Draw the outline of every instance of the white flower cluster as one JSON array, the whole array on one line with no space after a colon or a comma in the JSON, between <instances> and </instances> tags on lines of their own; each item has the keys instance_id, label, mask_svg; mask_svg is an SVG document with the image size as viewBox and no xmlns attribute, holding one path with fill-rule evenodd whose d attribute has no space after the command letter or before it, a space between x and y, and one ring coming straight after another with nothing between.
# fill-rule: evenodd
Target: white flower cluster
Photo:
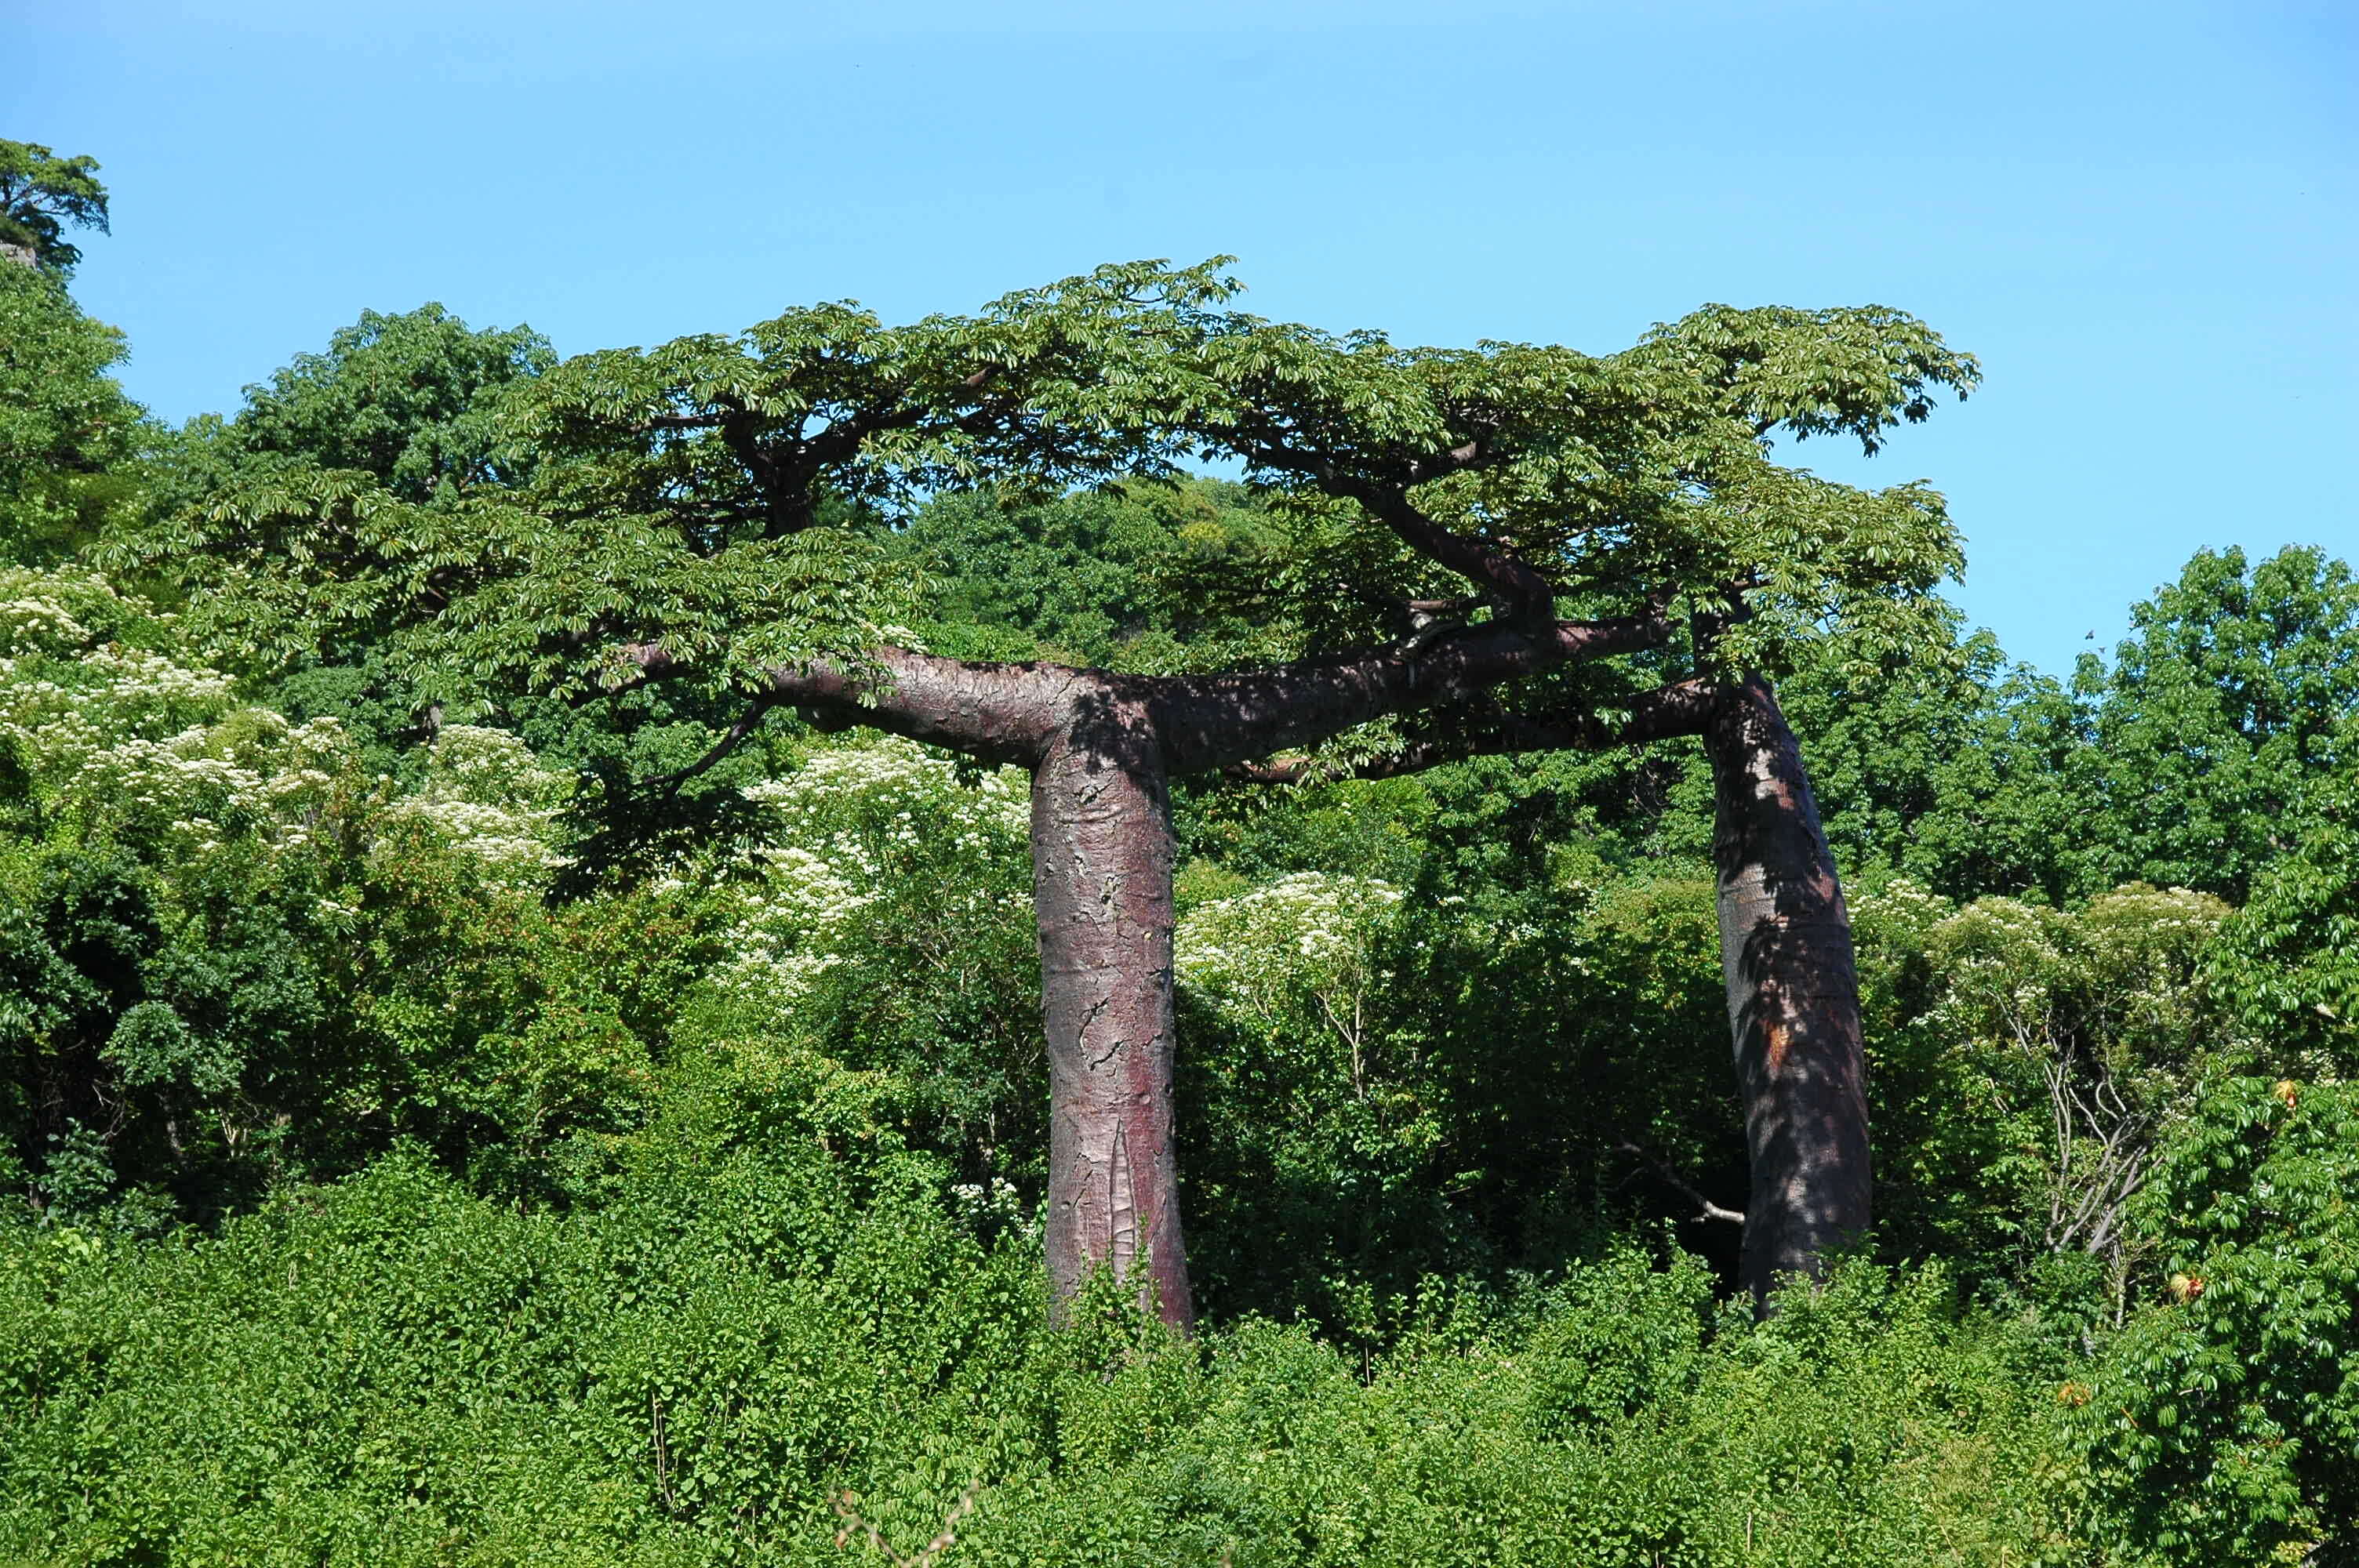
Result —
<instances>
[{"instance_id":1,"label":"white flower cluster","mask_svg":"<svg viewBox=\"0 0 2359 1568\"><path fill-rule=\"evenodd\" d=\"M1375 966L1378 944L1397 918L1405 895L1399 888L1378 880L1303 871L1234 897L1209 902L1191 911L1178 926L1176 964L1179 979L1219 1009L1272 1028L1313 1022L1295 1015L1314 1011L1340 1030L1358 1012L1367 992L1386 977Z\"/></svg>"},{"instance_id":2,"label":"white flower cluster","mask_svg":"<svg viewBox=\"0 0 2359 1568\"><path fill-rule=\"evenodd\" d=\"M2093 1011L2142 1022L2150 1032L2187 1014L2196 994L2195 973L2200 954L2229 910L2215 897L2180 888L2158 889L2135 884L2094 896L2077 908L2058 909L2002 896L1984 897L1960 907L1912 882L1897 880L1854 901L1854 913L1866 929L1898 933L1903 947L1919 947L1932 962L1940 987L1920 1020L1960 1043L2009 1043L2045 1051L2055 1046L2058 1030L2081 1027Z\"/></svg>"},{"instance_id":3,"label":"white flower cluster","mask_svg":"<svg viewBox=\"0 0 2359 1568\"><path fill-rule=\"evenodd\" d=\"M347 737L335 720L319 719L298 727L273 711L233 708L228 677L155 654L96 642L88 622L134 613L99 579L16 571L0 579L0 634L10 653L0 660L0 733L55 803L92 816L147 817L190 851L217 847L232 821L276 842L299 841L348 755Z\"/></svg>"},{"instance_id":4,"label":"white flower cluster","mask_svg":"<svg viewBox=\"0 0 2359 1568\"><path fill-rule=\"evenodd\" d=\"M217 672L183 665L158 654L102 646L71 660L0 658L0 719L31 746L28 756L45 764L96 749L127 734L144 732L153 735L160 724L184 725L188 718L217 712L227 703L232 683Z\"/></svg>"},{"instance_id":5,"label":"white flower cluster","mask_svg":"<svg viewBox=\"0 0 2359 1568\"><path fill-rule=\"evenodd\" d=\"M12 651L57 643L78 644L89 642L91 635L54 597L20 593L16 598L0 600L0 637Z\"/></svg>"},{"instance_id":6,"label":"white flower cluster","mask_svg":"<svg viewBox=\"0 0 2359 1568\"><path fill-rule=\"evenodd\" d=\"M973 787L961 784L956 765L899 738L881 737L835 746L813 752L795 773L749 787L747 796L776 806L786 822L788 842L804 842L855 818L902 824L901 838L915 842L914 820L923 815L951 828L958 847L981 849L1011 832L1023 833L1028 821L1028 784L1022 771L1007 767L981 773Z\"/></svg>"},{"instance_id":7,"label":"white flower cluster","mask_svg":"<svg viewBox=\"0 0 2359 1568\"><path fill-rule=\"evenodd\" d=\"M0 733L55 803L95 817L147 817L188 852L217 848L227 831L250 831L279 848L305 842L336 781L353 763L351 739L336 719L321 718L298 725L270 709L236 708L229 676L157 654L103 642L94 627L155 620L96 577L0 569ZM551 863L545 833L563 797L565 781L541 768L523 741L503 730L452 725L435 740L423 788L389 807L392 816L428 823L449 840L496 866L537 873Z\"/></svg>"},{"instance_id":8,"label":"white flower cluster","mask_svg":"<svg viewBox=\"0 0 2359 1568\"><path fill-rule=\"evenodd\" d=\"M71 655L102 640L86 623L102 619L120 620L138 614L103 579L92 574L44 571L23 568L0 568L0 655L14 657L40 653Z\"/></svg>"},{"instance_id":9,"label":"white flower cluster","mask_svg":"<svg viewBox=\"0 0 2359 1568\"><path fill-rule=\"evenodd\" d=\"M946 879L971 913L995 900L988 868L1021 852L1027 828L1028 783L1018 770L1000 769L964 784L956 766L897 738L867 738L814 752L795 773L748 788L747 796L773 805L782 820L779 839L752 857L762 877L727 937L734 957L720 978L742 994L793 1004L859 944L862 923L883 916L916 861L951 862L973 870Z\"/></svg>"},{"instance_id":10,"label":"white flower cluster","mask_svg":"<svg viewBox=\"0 0 2359 1568\"><path fill-rule=\"evenodd\" d=\"M494 867L521 875L538 874L560 861L549 847L549 828L562 806L568 784L561 776L541 767L527 743L510 732L486 727L451 725L439 731L429 751L427 776L419 790L391 806L394 817L425 824L447 840Z\"/></svg>"},{"instance_id":11,"label":"white flower cluster","mask_svg":"<svg viewBox=\"0 0 2359 1568\"><path fill-rule=\"evenodd\" d=\"M949 1189L953 1204L962 1217L971 1221L986 1217L1006 1221L1021 1221L1027 1217L1017 1188L1003 1177L994 1175L985 1183L953 1183Z\"/></svg>"},{"instance_id":12,"label":"white flower cluster","mask_svg":"<svg viewBox=\"0 0 2359 1568\"><path fill-rule=\"evenodd\" d=\"M317 719L299 727L266 709L232 714L228 722L193 726L160 740L136 734L112 741L84 715L71 715L52 725L20 726L0 719L0 730L19 741L60 797L114 815L162 816L172 834L195 849L217 847L225 821L234 818L261 828L274 841L300 842L308 820L342 764L347 738L334 719Z\"/></svg>"}]
</instances>

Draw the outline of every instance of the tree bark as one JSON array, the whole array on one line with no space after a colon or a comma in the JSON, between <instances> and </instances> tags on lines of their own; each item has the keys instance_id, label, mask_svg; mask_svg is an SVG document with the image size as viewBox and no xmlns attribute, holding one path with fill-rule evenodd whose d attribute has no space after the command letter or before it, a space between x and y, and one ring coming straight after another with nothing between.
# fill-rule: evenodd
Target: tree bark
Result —
<instances>
[{"instance_id":1,"label":"tree bark","mask_svg":"<svg viewBox=\"0 0 2359 1568\"><path fill-rule=\"evenodd\" d=\"M1856 974L1846 907L1796 741L1766 680L1756 673L1720 687L1703 732L1715 782L1714 859L1728 1011L1752 1166L1740 1271L1744 1284L1764 1301L1784 1273L1820 1274L1825 1250L1864 1230L1870 1220L1870 1157Z\"/></svg>"},{"instance_id":2,"label":"tree bark","mask_svg":"<svg viewBox=\"0 0 2359 1568\"><path fill-rule=\"evenodd\" d=\"M1051 1109L1046 1248L1053 1297L1061 1305L1097 1266L1135 1285L1140 1305L1185 1333L1194 1314L1180 1214L1172 1109L1174 1049L1172 873L1175 850L1160 742L1140 705L1103 698L1085 704L1050 741L1034 773L1031 827L1044 1017L1050 1069Z\"/></svg>"}]
</instances>

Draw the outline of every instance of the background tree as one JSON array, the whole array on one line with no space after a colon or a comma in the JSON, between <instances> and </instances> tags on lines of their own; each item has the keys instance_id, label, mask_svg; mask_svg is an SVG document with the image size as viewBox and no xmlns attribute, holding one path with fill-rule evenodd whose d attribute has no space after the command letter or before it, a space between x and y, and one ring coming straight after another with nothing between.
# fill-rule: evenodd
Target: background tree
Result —
<instances>
[{"instance_id":1,"label":"background tree","mask_svg":"<svg viewBox=\"0 0 2359 1568\"><path fill-rule=\"evenodd\" d=\"M2359 708L2359 585L2348 566L2313 546L2290 546L2264 560L2251 563L2241 548L2198 552L2176 581L2132 610L2132 630L2109 669L2085 668L2081 678L2095 691L2093 740L2106 758L2104 807L2118 820L2101 838L2109 853L2091 880L2101 884L2133 879L2201 888L2241 903L2257 870L2294 842L2310 780L2329 763L2337 725Z\"/></svg>"},{"instance_id":2,"label":"background tree","mask_svg":"<svg viewBox=\"0 0 2359 1568\"><path fill-rule=\"evenodd\" d=\"M136 460L159 437L110 373L126 352L121 333L84 315L56 275L38 268L0 265L0 559L28 563L58 560L97 536L110 514L131 501L139 488Z\"/></svg>"},{"instance_id":3,"label":"background tree","mask_svg":"<svg viewBox=\"0 0 2359 1568\"><path fill-rule=\"evenodd\" d=\"M108 232L107 193L95 178L99 164L87 155L59 159L48 146L0 138L0 257L59 273L70 271L81 259L80 250L63 237L68 226Z\"/></svg>"}]
</instances>

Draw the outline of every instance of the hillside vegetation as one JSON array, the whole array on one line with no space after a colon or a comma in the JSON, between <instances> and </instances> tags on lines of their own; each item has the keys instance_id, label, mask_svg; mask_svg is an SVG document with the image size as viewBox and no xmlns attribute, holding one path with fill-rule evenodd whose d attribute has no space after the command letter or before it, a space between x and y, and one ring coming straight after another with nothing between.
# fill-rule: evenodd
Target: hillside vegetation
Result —
<instances>
[{"instance_id":1,"label":"hillside vegetation","mask_svg":"<svg viewBox=\"0 0 2359 1568\"><path fill-rule=\"evenodd\" d=\"M2206 551L2133 612L2128 640L2060 677L2023 667L1934 599L1905 643L1870 617L1789 643L1778 680L1850 896L1865 1022L1877 1227L1765 1315L1734 1284L1746 1174L1713 903L1712 784L1695 741L1468 758L1403 777L1175 782L1179 1152L1199 1331L1179 1336L1103 1278L1053 1312L1040 1261L1049 1110L1024 774L774 708L725 756L726 688L615 684L585 697L518 682L419 702L409 629L253 498L292 494L339 527L427 530L415 592L482 486L573 483L563 447L520 412L556 359L529 331L475 331L435 308L361 321L254 388L236 416L166 428L108 379L121 342L75 307L60 272L0 259L0 1541L10 1560L90 1563L821 1563L883 1556L959 1564L2099 1564L2351 1561L2359 1541L2359 591L2325 549ZM1149 673L1249 666L1310 646L1299 515L1240 482L1185 474L1016 494L943 481L899 497L831 496L874 602L914 647ZM465 547L533 553L528 533Z\"/></svg>"}]
</instances>

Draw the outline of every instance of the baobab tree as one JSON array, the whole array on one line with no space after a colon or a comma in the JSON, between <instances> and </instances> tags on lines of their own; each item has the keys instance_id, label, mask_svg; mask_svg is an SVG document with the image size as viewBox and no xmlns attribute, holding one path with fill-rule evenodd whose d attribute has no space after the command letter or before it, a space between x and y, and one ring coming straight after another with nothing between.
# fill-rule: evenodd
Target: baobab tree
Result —
<instances>
[{"instance_id":1,"label":"baobab tree","mask_svg":"<svg viewBox=\"0 0 2359 1568\"><path fill-rule=\"evenodd\" d=\"M1730 854L1762 811L1808 804L1777 744L1766 687L1742 674L1754 630L1923 589L1956 560L1938 497L1913 487L1870 493L1773 462L1775 436L1848 432L1867 441L1973 372L1917 321L1890 311L1703 311L1612 357L1504 343L1429 351L1266 321L1227 308L1235 287L1216 267L1117 265L960 315L892 327L850 304L795 309L742 333L582 355L503 391L498 422L513 455L417 503L351 471L277 470L189 514L147 553L188 562L212 613L291 646L365 639L416 672L420 702L527 685L588 701L662 682L734 708L697 770L712 765L782 708L824 728L867 726L1030 773L1034 883L1052 1101L1046 1248L1060 1297L1100 1265L1135 1281L1142 1302L1183 1326L1192 1315L1172 1139L1172 777L1255 764L1422 712L1463 729L1535 683L1549 682L1550 721L1590 736L1708 710L1760 809L1731 784ZM1242 463L1288 530L1281 582L1297 654L1270 667L1149 674L940 657L899 629L919 600L873 545L876 520L956 488L1037 497L1079 485L1169 477L1203 459ZM1773 1079L1822 1048L1807 1020L1857 1009L1805 973L1832 965L1842 906L1829 879L1815 935L1782 868L1729 887ZM1832 1163L1864 1183L1864 1110L1839 1105L1827 1126L1791 1124L1767 1140L1839 1149ZM1815 1153L1797 1166L1806 1208L1827 1181Z\"/></svg>"}]
</instances>

